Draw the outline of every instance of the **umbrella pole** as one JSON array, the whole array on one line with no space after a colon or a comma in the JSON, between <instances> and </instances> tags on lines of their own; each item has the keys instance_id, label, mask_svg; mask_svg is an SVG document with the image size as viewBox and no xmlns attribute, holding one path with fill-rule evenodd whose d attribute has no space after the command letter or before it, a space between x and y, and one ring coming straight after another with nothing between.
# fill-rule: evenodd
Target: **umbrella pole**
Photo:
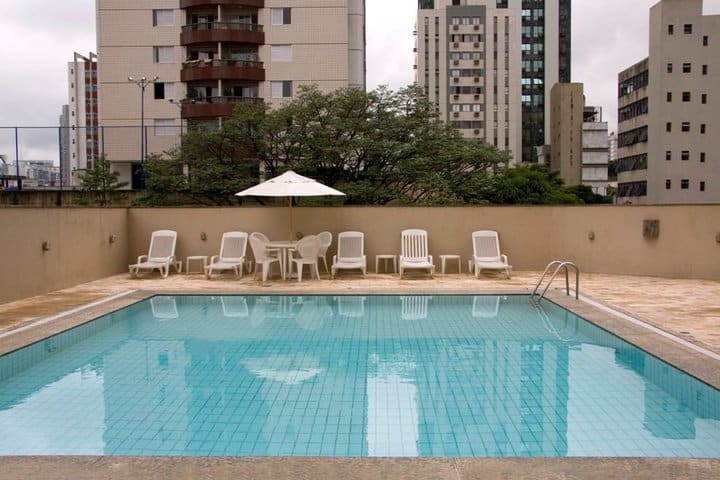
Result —
<instances>
[{"instance_id":1,"label":"umbrella pole","mask_svg":"<svg viewBox=\"0 0 720 480\"><path fill-rule=\"evenodd\" d=\"M293 236L293 232L292 211L292 196L290 196L289 199L289 240L292 241L294 240Z\"/></svg>"}]
</instances>

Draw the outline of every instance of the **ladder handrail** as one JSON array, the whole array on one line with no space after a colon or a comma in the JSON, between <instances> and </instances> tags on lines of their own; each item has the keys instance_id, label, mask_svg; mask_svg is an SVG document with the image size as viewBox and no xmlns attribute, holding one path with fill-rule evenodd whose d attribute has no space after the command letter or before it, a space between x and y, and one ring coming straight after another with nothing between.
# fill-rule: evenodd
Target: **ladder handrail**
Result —
<instances>
[{"instance_id":1,"label":"ladder handrail","mask_svg":"<svg viewBox=\"0 0 720 480\"><path fill-rule=\"evenodd\" d=\"M570 296L569 281L569 267L575 270L576 277L575 298L579 299L579 269L575 263L567 261L554 260L547 265L540 279L536 285L531 295L531 299L533 299L549 270L552 266L557 265L554 271L541 294L539 294L538 301L542 299L559 271L564 268L565 272L566 295Z\"/></svg>"}]
</instances>

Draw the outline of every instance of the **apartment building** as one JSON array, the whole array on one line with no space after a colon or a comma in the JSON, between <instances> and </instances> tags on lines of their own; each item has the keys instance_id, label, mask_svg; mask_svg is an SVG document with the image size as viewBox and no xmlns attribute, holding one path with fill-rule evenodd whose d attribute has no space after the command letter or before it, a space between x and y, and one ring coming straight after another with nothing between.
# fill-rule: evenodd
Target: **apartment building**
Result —
<instances>
[{"instance_id":1,"label":"apartment building","mask_svg":"<svg viewBox=\"0 0 720 480\"><path fill-rule=\"evenodd\" d=\"M601 107L585 105L583 112L582 135L582 184L590 187L596 194L605 196L609 186L608 175L610 148L607 122L603 121Z\"/></svg>"},{"instance_id":2,"label":"apartment building","mask_svg":"<svg viewBox=\"0 0 720 480\"><path fill-rule=\"evenodd\" d=\"M81 174L88 168L92 168L93 163L100 154L100 132L98 126L98 71L97 56L91 52L86 56L75 52L72 61L68 63L67 69L68 75L68 104L62 108L60 123L60 174L63 185L72 186L79 186Z\"/></svg>"},{"instance_id":3,"label":"apartment building","mask_svg":"<svg viewBox=\"0 0 720 480\"><path fill-rule=\"evenodd\" d=\"M559 172L560 178L568 185L581 185L582 177L583 131L584 94L582 83L556 83L551 90L550 113L551 124L550 133L551 138L549 160L546 157L546 163L552 171Z\"/></svg>"},{"instance_id":4,"label":"apartment building","mask_svg":"<svg viewBox=\"0 0 720 480\"><path fill-rule=\"evenodd\" d=\"M556 82L570 82L570 0L419 0L416 39L416 81L438 107L442 119L455 125L465 137L483 139L501 149L511 151L514 161L537 162L537 147L549 143L549 117L550 89Z\"/></svg>"},{"instance_id":5,"label":"apartment building","mask_svg":"<svg viewBox=\"0 0 720 480\"><path fill-rule=\"evenodd\" d=\"M301 84L316 84L323 92L345 87L365 88L365 0L297 0L290 2L265 0L97 0L97 26L100 93L100 123L103 128L103 147L114 167L133 188L143 188L142 162L148 154L165 150L178 144L180 134L187 123L216 122L229 114L239 102L266 102L277 106L293 97Z\"/></svg>"},{"instance_id":6,"label":"apartment building","mask_svg":"<svg viewBox=\"0 0 720 480\"><path fill-rule=\"evenodd\" d=\"M702 15L703 0L662 0L650 9L649 56L618 74L618 134L617 139L618 203L641 204L720 203L720 155L717 148L717 131L720 127L720 113L718 101L720 91L720 15Z\"/></svg>"}]
</instances>

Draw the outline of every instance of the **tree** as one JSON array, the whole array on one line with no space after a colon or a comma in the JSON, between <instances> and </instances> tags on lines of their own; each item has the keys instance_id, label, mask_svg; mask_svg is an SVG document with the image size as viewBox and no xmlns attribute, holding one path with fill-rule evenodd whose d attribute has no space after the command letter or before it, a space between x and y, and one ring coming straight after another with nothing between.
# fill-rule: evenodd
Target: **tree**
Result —
<instances>
[{"instance_id":1,"label":"tree","mask_svg":"<svg viewBox=\"0 0 720 480\"><path fill-rule=\"evenodd\" d=\"M484 189L478 192L481 197L495 204L579 204L583 201L565 187L557 172L549 172L545 167L537 165L520 165L514 168L510 168L492 178L490 182L484 185Z\"/></svg>"},{"instance_id":2,"label":"tree","mask_svg":"<svg viewBox=\"0 0 720 480\"><path fill-rule=\"evenodd\" d=\"M119 173L111 170L111 163L103 153L96 160L91 168L86 170L85 174L81 178L80 189L83 191L92 191L96 192L96 201L100 206L104 206L110 203L114 192L128 185L128 182L119 182Z\"/></svg>"}]
</instances>

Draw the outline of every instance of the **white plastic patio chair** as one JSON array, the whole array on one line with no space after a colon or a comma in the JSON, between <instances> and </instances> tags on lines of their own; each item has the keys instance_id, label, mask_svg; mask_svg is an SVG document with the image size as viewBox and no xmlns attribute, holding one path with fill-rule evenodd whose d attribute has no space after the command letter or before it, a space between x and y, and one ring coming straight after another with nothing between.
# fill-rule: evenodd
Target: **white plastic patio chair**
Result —
<instances>
[{"instance_id":1,"label":"white plastic patio chair","mask_svg":"<svg viewBox=\"0 0 720 480\"><path fill-rule=\"evenodd\" d=\"M338 235L337 254L333 256L331 270L331 278L333 278L339 269L360 269L365 277L367 268L366 256L364 253L364 233L355 231L342 232Z\"/></svg>"},{"instance_id":2,"label":"white plastic patio chair","mask_svg":"<svg viewBox=\"0 0 720 480\"><path fill-rule=\"evenodd\" d=\"M475 271L475 277L478 278L482 269L504 270L509 280L511 273L512 266L508 264L508 259L506 255L500 253L498 232L494 231L483 230L472 232L473 254L470 265L471 271Z\"/></svg>"},{"instance_id":3,"label":"white plastic patio chair","mask_svg":"<svg viewBox=\"0 0 720 480\"><path fill-rule=\"evenodd\" d=\"M321 241L321 247L318 256L323 262L325 269L326 273L330 273L328 268L327 259L327 251L332 242L332 233L327 231L323 231L317 235Z\"/></svg>"},{"instance_id":4,"label":"white plastic patio chair","mask_svg":"<svg viewBox=\"0 0 720 480\"><path fill-rule=\"evenodd\" d=\"M435 267L432 256L428 252L428 244L427 231L420 229L408 229L401 232L401 253L399 259L399 272L401 279L405 269L427 269L431 277L434 275Z\"/></svg>"},{"instance_id":5,"label":"white plastic patio chair","mask_svg":"<svg viewBox=\"0 0 720 480\"><path fill-rule=\"evenodd\" d=\"M256 232L250 233L249 240L250 244L255 260L254 278L256 277L258 270L258 266L262 266L262 281L266 283L270 267L273 263L277 262L280 268L281 276L284 277L283 265L276 249L267 249L267 242L263 237L265 236Z\"/></svg>"},{"instance_id":6,"label":"white plastic patio chair","mask_svg":"<svg viewBox=\"0 0 720 480\"><path fill-rule=\"evenodd\" d=\"M297 268L297 272L298 282L302 281L302 276L303 266L306 265L310 266L310 274L312 279L313 273L319 280L318 259L318 254L321 248L321 239L315 235L308 235L299 240L296 246L292 251L293 256L290 261L295 264Z\"/></svg>"},{"instance_id":7,"label":"white plastic patio chair","mask_svg":"<svg viewBox=\"0 0 720 480\"><path fill-rule=\"evenodd\" d=\"M205 268L205 275L207 279L211 279L212 273L218 271L233 270L238 278L242 277L247 247L248 235L246 232L233 231L235 232L225 232L222 237L219 255L212 255L210 262Z\"/></svg>"},{"instance_id":8,"label":"white plastic patio chair","mask_svg":"<svg viewBox=\"0 0 720 480\"><path fill-rule=\"evenodd\" d=\"M152 233L148 254L139 256L136 264L129 265L129 272L131 276L136 277L140 270L151 270L158 269L164 279L168 276L170 267L174 266L177 272L181 272L181 262L176 261L175 250L177 238L177 232L170 230L159 230Z\"/></svg>"}]
</instances>

